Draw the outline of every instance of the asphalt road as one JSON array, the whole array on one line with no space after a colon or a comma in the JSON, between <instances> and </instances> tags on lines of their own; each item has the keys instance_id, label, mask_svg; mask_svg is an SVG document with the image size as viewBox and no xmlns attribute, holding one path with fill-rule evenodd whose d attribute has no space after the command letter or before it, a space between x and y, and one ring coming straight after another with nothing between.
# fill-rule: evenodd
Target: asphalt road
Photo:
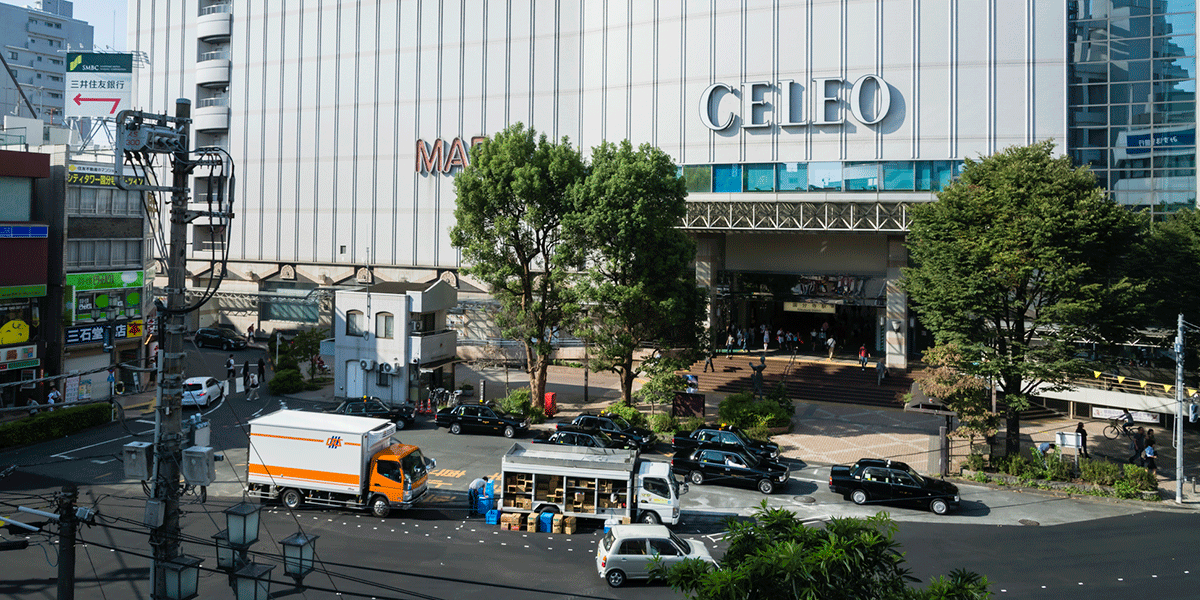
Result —
<instances>
[{"instance_id":1,"label":"asphalt road","mask_svg":"<svg viewBox=\"0 0 1200 600\"><path fill-rule=\"evenodd\" d=\"M678 596L660 585L633 584L629 589L611 590L596 574L594 563L598 534L591 528L570 536L503 531L466 516L465 487L473 477L497 473L501 455L513 442L500 436L452 435L424 420L399 435L439 461L431 477L432 490L424 506L382 520L349 511L306 509L291 515L277 506L266 507L256 561L281 553L277 541L300 529L319 536L318 553L327 571L308 576L306 597L332 597L337 592L383 598L665 598ZM859 507L826 491L827 467L795 463L787 489L767 498L772 505L789 508L805 519L835 516L863 516L887 509L900 524L898 535L914 575L924 581L962 567L989 576L997 597L1098 598L1192 590L1200 567L1192 551L1197 514L1150 511L1136 505L1072 499L962 485L963 510L943 517L919 510ZM1 514L13 517L15 504L47 509L49 495L68 480L82 485L80 504L97 507L103 516L98 525L81 530L77 569L77 598L147 598L149 544L141 522L145 498L140 483L124 480L119 447L132 440L149 440L153 422L128 418L124 424L113 424L60 440L0 453L0 464L21 464L20 471L0 481ZM227 455L203 505L195 492L184 497L185 551L216 565L210 536L225 525L221 510L238 501L245 470L246 420L279 408L281 399L268 397L250 404L236 394L203 411L189 408L187 414L205 413L212 423L212 444ZM721 516L749 515L764 497L755 490L695 485L683 500L685 520L676 531L705 540L719 558ZM31 549L4 553L5 576L0 578L0 598L54 598L56 550L52 536L33 535ZM189 352L188 374L223 374L224 352ZM230 594L224 573L206 573L201 580L201 596ZM273 574L277 591L289 588L280 566ZM254 350L234 353L237 363L258 358ZM317 403L286 401L290 408L318 409ZM5 539L23 539L6 531Z\"/></svg>"}]
</instances>

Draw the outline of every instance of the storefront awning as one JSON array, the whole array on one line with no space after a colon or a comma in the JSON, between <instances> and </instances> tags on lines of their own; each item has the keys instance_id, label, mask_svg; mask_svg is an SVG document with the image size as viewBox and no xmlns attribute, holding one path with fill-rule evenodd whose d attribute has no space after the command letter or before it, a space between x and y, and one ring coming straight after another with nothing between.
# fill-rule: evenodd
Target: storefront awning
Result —
<instances>
[{"instance_id":1,"label":"storefront awning","mask_svg":"<svg viewBox=\"0 0 1200 600\"><path fill-rule=\"evenodd\" d=\"M447 365L463 361L464 360L456 356L452 356L445 358L436 360L426 363L419 364L418 367L422 373L430 373L439 368L447 366Z\"/></svg>"}]
</instances>

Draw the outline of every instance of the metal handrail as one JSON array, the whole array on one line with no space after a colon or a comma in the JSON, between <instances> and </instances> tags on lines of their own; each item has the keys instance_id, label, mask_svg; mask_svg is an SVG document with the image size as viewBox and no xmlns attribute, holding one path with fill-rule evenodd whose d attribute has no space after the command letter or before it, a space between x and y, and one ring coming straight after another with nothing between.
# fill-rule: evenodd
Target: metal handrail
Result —
<instances>
[{"instance_id":1,"label":"metal handrail","mask_svg":"<svg viewBox=\"0 0 1200 600\"><path fill-rule=\"evenodd\" d=\"M201 7L199 12L200 16L219 13L232 13L232 7L231 3L221 3L207 6Z\"/></svg>"},{"instance_id":2,"label":"metal handrail","mask_svg":"<svg viewBox=\"0 0 1200 600\"><path fill-rule=\"evenodd\" d=\"M218 50L201 53L200 53L197 62L201 62L215 60L229 60L229 50Z\"/></svg>"}]
</instances>

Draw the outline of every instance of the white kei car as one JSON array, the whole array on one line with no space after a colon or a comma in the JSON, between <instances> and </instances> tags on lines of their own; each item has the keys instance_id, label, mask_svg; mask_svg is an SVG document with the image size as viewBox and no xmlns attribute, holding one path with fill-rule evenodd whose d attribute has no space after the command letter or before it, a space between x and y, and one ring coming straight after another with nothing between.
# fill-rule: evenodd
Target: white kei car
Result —
<instances>
[{"instance_id":1,"label":"white kei car","mask_svg":"<svg viewBox=\"0 0 1200 600\"><path fill-rule=\"evenodd\" d=\"M653 558L659 557L667 567L690 558L696 558L716 564L707 547L700 541L683 539L663 525L637 524L613 525L599 543L596 556L596 564L599 575L604 578L611 587L619 587L630 579L648 579Z\"/></svg>"},{"instance_id":2,"label":"white kei car","mask_svg":"<svg viewBox=\"0 0 1200 600\"><path fill-rule=\"evenodd\" d=\"M207 407L215 401L221 400L223 396L222 389L219 382L214 377L193 377L184 381L183 388L182 406L190 406Z\"/></svg>"}]
</instances>

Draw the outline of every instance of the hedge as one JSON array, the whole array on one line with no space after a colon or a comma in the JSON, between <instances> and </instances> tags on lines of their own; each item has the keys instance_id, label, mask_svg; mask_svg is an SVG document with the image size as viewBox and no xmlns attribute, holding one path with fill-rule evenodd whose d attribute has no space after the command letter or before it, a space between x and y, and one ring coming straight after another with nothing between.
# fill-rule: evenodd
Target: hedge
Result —
<instances>
[{"instance_id":1,"label":"hedge","mask_svg":"<svg viewBox=\"0 0 1200 600\"><path fill-rule=\"evenodd\" d=\"M30 445L44 441L63 437L112 421L112 405L107 402L96 402L79 406L61 407L51 411L44 405L36 415L17 421L0 424L0 448L5 448Z\"/></svg>"}]
</instances>

